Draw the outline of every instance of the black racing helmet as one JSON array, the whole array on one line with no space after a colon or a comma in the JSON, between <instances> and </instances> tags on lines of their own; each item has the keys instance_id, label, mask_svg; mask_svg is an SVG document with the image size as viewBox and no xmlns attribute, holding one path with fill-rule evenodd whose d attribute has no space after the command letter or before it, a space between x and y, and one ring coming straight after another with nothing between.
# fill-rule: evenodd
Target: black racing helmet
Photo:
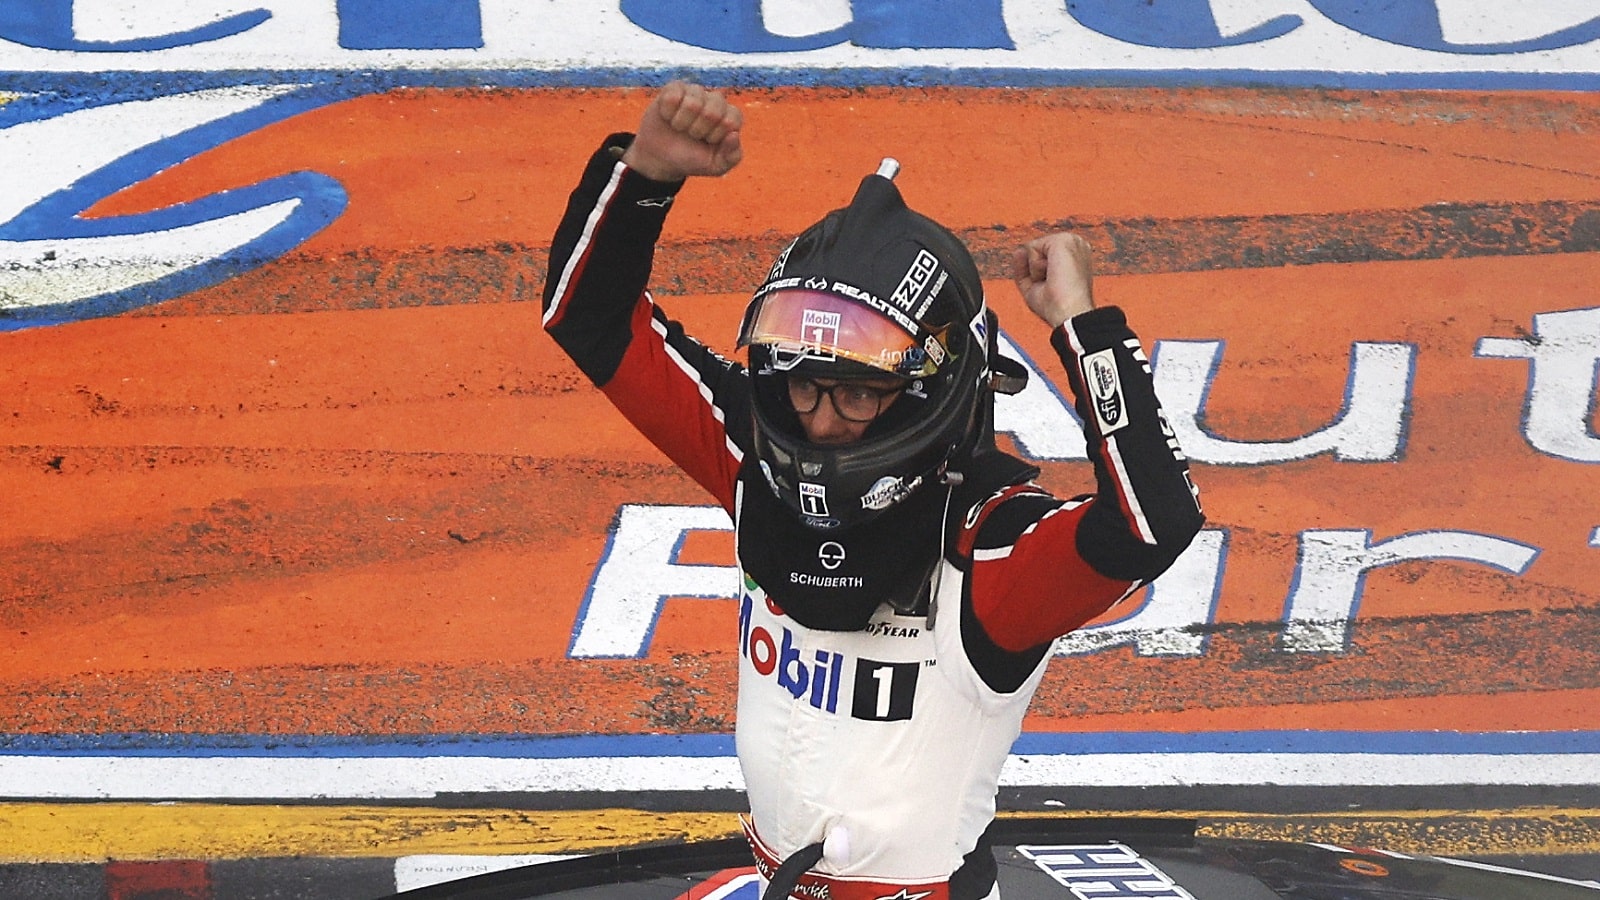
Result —
<instances>
[{"instance_id":1,"label":"black racing helmet","mask_svg":"<svg viewBox=\"0 0 1600 900\"><path fill-rule=\"evenodd\" d=\"M806 525L820 530L847 527L872 519L931 483L953 479L950 466L970 454L989 425L989 353L994 325L985 305L979 271L964 244L946 228L907 207L893 179L899 164L887 159L876 174L865 177L848 207L833 211L798 236L777 259L746 311L738 344L747 348L754 385L754 450L768 486ZM833 379L898 378L905 389L870 425L861 439L845 446L810 443L788 399L787 380L790 374Z\"/></svg>"}]
</instances>

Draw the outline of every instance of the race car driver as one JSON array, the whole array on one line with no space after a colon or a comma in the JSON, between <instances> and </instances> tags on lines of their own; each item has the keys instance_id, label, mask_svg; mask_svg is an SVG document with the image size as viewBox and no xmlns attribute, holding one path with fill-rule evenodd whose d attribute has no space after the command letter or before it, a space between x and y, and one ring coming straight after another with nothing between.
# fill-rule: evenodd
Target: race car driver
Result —
<instances>
[{"instance_id":1,"label":"race car driver","mask_svg":"<svg viewBox=\"0 0 1600 900\"><path fill-rule=\"evenodd\" d=\"M994 862L982 835L995 814L999 774L1046 667L1051 644L1156 578L1186 548L1203 523L1197 492L1153 391L1148 363L1120 308L1093 305L1090 246L1074 233L1051 234L1017 247L1010 272L1029 310L1043 322L1073 392L1095 476L1094 492L1060 499L1033 483L1038 469L998 449L993 432L993 394L1018 388L1026 370L997 354L997 326L972 256L952 232L908 207L895 183L893 162L863 179L854 197L793 239L752 293L739 335L743 363L716 354L666 315L648 290L654 250L668 212L688 178L725 176L742 160L742 112L719 92L676 80L654 95L634 134L613 134L593 153L554 236L544 297L544 326L587 377L657 447L711 494L734 520L739 570L737 750L751 808L745 831L771 895L862 900L901 896L969 900L998 896Z\"/></svg>"}]
</instances>

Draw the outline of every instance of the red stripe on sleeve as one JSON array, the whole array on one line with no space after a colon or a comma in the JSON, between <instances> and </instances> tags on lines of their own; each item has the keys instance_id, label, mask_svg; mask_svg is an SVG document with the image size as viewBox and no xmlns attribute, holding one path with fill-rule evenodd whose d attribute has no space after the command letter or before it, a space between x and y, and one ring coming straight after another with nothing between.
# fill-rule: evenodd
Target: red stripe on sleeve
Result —
<instances>
[{"instance_id":1,"label":"red stripe on sleeve","mask_svg":"<svg viewBox=\"0 0 1600 900\"><path fill-rule=\"evenodd\" d=\"M1012 652L1021 652L1073 631L1110 608L1134 586L1133 582L1111 579L1095 571L1074 551L1077 526L1091 505L1087 503L1046 516L1015 541L1008 551L980 552L974 561L971 579L971 599L975 616L995 645Z\"/></svg>"},{"instance_id":2,"label":"red stripe on sleeve","mask_svg":"<svg viewBox=\"0 0 1600 900\"><path fill-rule=\"evenodd\" d=\"M712 388L704 382L698 372L666 344L664 335L653 315L655 306L643 295L634 310L631 326L633 336L617 372L603 388L605 395L643 435L714 497L732 515L734 503L734 488L742 456L728 437L722 412L714 403Z\"/></svg>"}]
</instances>

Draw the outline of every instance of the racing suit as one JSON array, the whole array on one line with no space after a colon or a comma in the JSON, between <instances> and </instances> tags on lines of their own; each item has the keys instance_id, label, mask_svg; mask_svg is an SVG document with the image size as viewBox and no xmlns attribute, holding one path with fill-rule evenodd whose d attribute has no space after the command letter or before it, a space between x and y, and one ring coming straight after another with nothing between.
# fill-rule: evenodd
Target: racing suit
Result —
<instances>
[{"instance_id":1,"label":"racing suit","mask_svg":"<svg viewBox=\"0 0 1600 900\"><path fill-rule=\"evenodd\" d=\"M926 536L933 548L923 603L879 606L865 627L850 632L806 625L785 612L785 590L843 588L852 576L833 574L826 535L812 539L771 513L772 494L752 461L751 379L745 369L696 341L656 306L648 290L654 247L679 184L651 181L619 161L629 135L612 135L591 158L553 239L544 298L544 326L580 369L637 428L734 517L739 568L737 747L752 814L745 826L763 873L802 848L822 844L822 853L795 896L863 897L980 897L991 894L994 863L980 839L995 815L999 774L1045 668L1051 641L1098 615L1164 571L1197 533L1204 519L1184 459L1156 403L1147 360L1117 307L1096 308L1056 328L1051 338L1075 395L1098 485L1095 494L1059 500L1029 480L1038 471L994 450L972 460L960 485L929 484L919 519L938 523ZM889 566L904 553L880 557Z\"/></svg>"}]
</instances>

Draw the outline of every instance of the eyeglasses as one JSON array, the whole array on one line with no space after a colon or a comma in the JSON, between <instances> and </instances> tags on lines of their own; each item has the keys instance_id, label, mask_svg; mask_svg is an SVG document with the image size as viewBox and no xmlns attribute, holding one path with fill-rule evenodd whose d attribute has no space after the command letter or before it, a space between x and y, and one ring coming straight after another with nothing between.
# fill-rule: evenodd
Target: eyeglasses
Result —
<instances>
[{"instance_id":1,"label":"eyeglasses","mask_svg":"<svg viewBox=\"0 0 1600 900\"><path fill-rule=\"evenodd\" d=\"M804 376L789 375L787 379L789 399L795 411L800 414L810 414L818 408L824 394L828 395L833 406L842 419L857 423L870 423L903 391L904 387L882 388L854 381L841 381L827 386Z\"/></svg>"}]
</instances>

